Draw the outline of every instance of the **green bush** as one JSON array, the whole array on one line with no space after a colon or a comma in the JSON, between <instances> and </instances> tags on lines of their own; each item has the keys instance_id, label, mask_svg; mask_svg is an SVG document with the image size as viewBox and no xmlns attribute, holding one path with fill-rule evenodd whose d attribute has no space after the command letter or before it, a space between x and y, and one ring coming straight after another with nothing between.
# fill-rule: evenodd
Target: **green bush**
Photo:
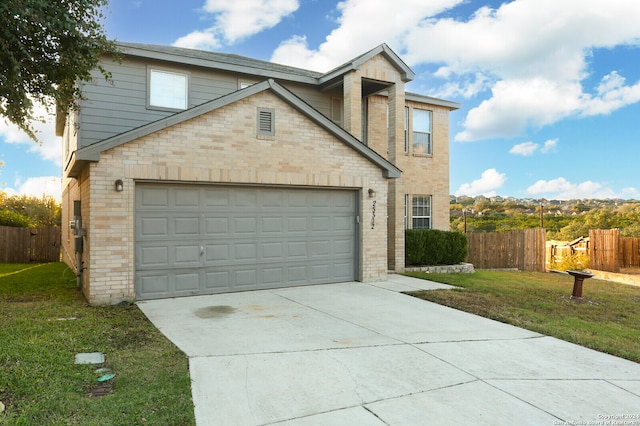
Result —
<instances>
[{"instance_id":1,"label":"green bush","mask_svg":"<svg viewBox=\"0 0 640 426\"><path fill-rule=\"evenodd\" d=\"M457 264L466 260L468 253L468 248L466 236L462 233L429 229L409 229L405 231L405 262L406 266L417 266L446 265Z\"/></svg>"},{"instance_id":2,"label":"green bush","mask_svg":"<svg viewBox=\"0 0 640 426\"><path fill-rule=\"evenodd\" d=\"M10 210L5 209L0 211L0 226L21 227L29 227L30 223L29 217L20 214Z\"/></svg>"}]
</instances>

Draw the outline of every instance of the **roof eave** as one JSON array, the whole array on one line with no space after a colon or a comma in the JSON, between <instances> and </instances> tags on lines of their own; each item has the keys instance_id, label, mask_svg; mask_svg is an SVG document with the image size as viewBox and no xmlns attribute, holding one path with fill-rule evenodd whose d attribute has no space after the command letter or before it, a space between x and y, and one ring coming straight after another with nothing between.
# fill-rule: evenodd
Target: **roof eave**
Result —
<instances>
[{"instance_id":1,"label":"roof eave","mask_svg":"<svg viewBox=\"0 0 640 426\"><path fill-rule=\"evenodd\" d=\"M216 69L236 73L251 75L266 78L271 78L292 81L300 83L318 85L318 79L297 74L242 65L233 64L217 61L168 53L164 53L139 47L135 47L124 45L119 45L122 55L139 57L147 59L151 59L207 68Z\"/></svg>"}]
</instances>

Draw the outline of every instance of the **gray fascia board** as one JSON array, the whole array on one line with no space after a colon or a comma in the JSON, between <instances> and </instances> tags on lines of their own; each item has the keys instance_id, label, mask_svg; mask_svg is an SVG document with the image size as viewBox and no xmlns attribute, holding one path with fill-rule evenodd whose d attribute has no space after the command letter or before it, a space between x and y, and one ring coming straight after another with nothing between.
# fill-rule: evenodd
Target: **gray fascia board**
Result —
<instances>
[{"instance_id":1,"label":"gray fascia board","mask_svg":"<svg viewBox=\"0 0 640 426\"><path fill-rule=\"evenodd\" d=\"M402 172L397 167L360 141L351 134L326 117L288 90L273 80L269 80L270 87L281 99L293 106L306 116L317 124L324 128L373 163L383 169L385 178L399 178Z\"/></svg>"},{"instance_id":2,"label":"gray fascia board","mask_svg":"<svg viewBox=\"0 0 640 426\"><path fill-rule=\"evenodd\" d=\"M221 70L230 72L250 75L268 78L274 78L308 84L318 85L318 78L308 77L292 73L291 74L274 70L268 70L256 67L252 67L209 60L178 55L170 53L165 53L128 46L121 46L122 54L127 55L168 62L178 63L188 65Z\"/></svg>"},{"instance_id":3,"label":"gray fascia board","mask_svg":"<svg viewBox=\"0 0 640 426\"><path fill-rule=\"evenodd\" d=\"M446 107L452 110L456 110L461 108L461 104L456 102L436 98L418 94L406 92L405 95L405 99L411 101L426 103Z\"/></svg>"}]
</instances>

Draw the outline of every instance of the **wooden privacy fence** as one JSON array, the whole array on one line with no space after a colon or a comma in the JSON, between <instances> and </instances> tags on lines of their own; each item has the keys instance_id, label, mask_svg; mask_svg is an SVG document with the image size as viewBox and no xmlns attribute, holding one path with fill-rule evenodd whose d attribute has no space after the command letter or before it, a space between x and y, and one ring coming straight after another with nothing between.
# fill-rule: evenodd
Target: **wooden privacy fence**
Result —
<instances>
[{"instance_id":1,"label":"wooden privacy fence","mask_svg":"<svg viewBox=\"0 0 640 426\"><path fill-rule=\"evenodd\" d=\"M526 271L545 272L546 254L546 234L543 228L487 233L467 233L469 255L467 261L479 269L515 269Z\"/></svg>"},{"instance_id":2,"label":"wooden privacy fence","mask_svg":"<svg viewBox=\"0 0 640 426\"><path fill-rule=\"evenodd\" d=\"M591 269L613 272L620 272L620 267L636 267L640 266L640 238L634 238L620 237L620 233L619 229L612 229L608 230L590 230L589 236L590 242L589 258Z\"/></svg>"},{"instance_id":3,"label":"wooden privacy fence","mask_svg":"<svg viewBox=\"0 0 640 426\"><path fill-rule=\"evenodd\" d=\"M620 272L620 237L618 229L602 230L589 230L590 247L589 252L589 265L590 269L613 272Z\"/></svg>"},{"instance_id":4,"label":"wooden privacy fence","mask_svg":"<svg viewBox=\"0 0 640 426\"><path fill-rule=\"evenodd\" d=\"M56 262L60 261L61 233L61 228L58 226L29 228L23 228L0 226L0 263L37 263Z\"/></svg>"},{"instance_id":5,"label":"wooden privacy fence","mask_svg":"<svg viewBox=\"0 0 640 426\"><path fill-rule=\"evenodd\" d=\"M620 267L640 267L640 238L620 237Z\"/></svg>"}]
</instances>

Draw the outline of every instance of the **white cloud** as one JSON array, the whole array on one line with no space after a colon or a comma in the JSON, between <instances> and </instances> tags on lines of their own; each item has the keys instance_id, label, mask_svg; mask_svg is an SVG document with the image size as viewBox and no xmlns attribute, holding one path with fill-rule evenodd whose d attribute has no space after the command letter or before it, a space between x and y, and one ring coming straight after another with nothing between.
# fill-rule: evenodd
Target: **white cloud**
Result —
<instances>
[{"instance_id":1,"label":"white cloud","mask_svg":"<svg viewBox=\"0 0 640 426\"><path fill-rule=\"evenodd\" d=\"M549 180L539 180L525 190L528 194L536 196L544 196L545 198L562 199L596 199L619 198L629 198L638 194L638 191L634 188L625 188L619 193L609 187L607 187L600 183L588 180L580 183L573 183L562 177Z\"/></svg>"},{"instance_id":2,"label":"white cloud","mask_svg":"<svg viewBox=\"0 0 640 426\"><path fill-rule=\"evenodd\" d=\"M437 19L426 20L407 36L407 49L412 62L445 63L447 78L465 80L466 76L480 72L491 76L494 82L490 98L470 110L464 124L465 130L454 137L459 141L469 141L497 137L513 137L521 134L529 127L540 127L552 124L569 116L604 114L640 100L640 84L628 85L615 72L606 76L594 94L584 92L581 82L588 76L588 59L593 49L636 43L640 37L640 27L636 24L640 16L640 4L633 0L616 1L604 8L599 0L520 0L502 4L498 9L480 8L469 20Z\"/></svg>"},{"instance_id":3,"label":"white cloud","mask_svg":"<svg viewBox=\"0 0 640 426\"><path fill-rule=\"evenodd\" d=\"M546 140L541 150L541 152L547 154L545 153L554 152L556 149L558 141L558 140L557 138L555 139Z\"/></svg>"},{"instance_id":4,"label":"white cloud","mask_svg":"<svg viewBox=\"0 0 640 426\"><path fill-rule=\"evenodd\" d=\"M339 26L328 35L323 43L316 49L310 48L303 36L297 35L283 42L273 54L271 60L275 62L322 71L326 71L382 43L386 43L400 54L405 48L405 37L411 31L426 17L434 16L463 2L463 0L402 0L390 1L368 0L346 0L339 3L337 7L340 15L337 21Z\"/></svg>"},{"instance_id":5,"label":"white cloud","mask_svg":"<svg viewBox=\"0 0 640 426\"><path fill-rule=\"evenodd\" d=\"M16 180L13 187L6 187L1 190L10 195L26 195L40 198L44 196L51 196L61 202L61 181L60 177L52 176L45 176L43 177L31 177L23 181L21 180Z\"/></svg>"},{"instance_id":6,"label":"white cloud","mask_svg":"<svg viewBox=\"0 0 640 426\"><path fill-rule=\"evenodd\" d=\"M479 195L492 196L496 195L496 190L503 186L506 180L506 175L503 173L499 173L495 168L491 168L484 171L479 179L472 181L474 182L462 184L455 193L456 196L475 196Z\"/></svg>"},{"instance_id":7,"label":"white cloud","mask_svg":"<svg viewBox=\"0 0 640 426\"><path fill-rule=\"evenodd\" d=\"M213 15L214 25L202 31L195 31L176 40L174 46L207 49L219 48L223 41L228 44L232 44L240 40L259 33L264 30L274 27L284 18L290 15L298 9L299 5L298 0L206 0L202 10L205 14Z\"/></svg>"},{"instance_id":8,"label":"white cloud","mask_svg":"<svg viewBox=\"0 0 640 426\"><path fill-rule=\"evenodd\" d=\"M221 47L222 45L213 32L201 31L195 31L187 35L179 38L173 43L174 46L179 47L196 49L207 50L213 50Z\"/></svg>"},{"instance_id":9,"label":"white cloud","mask_svg":"<svg viewBox=\"0 0 640 426\"><path fill-rule=\"evenodd\" d=\"M526 156L532 156L539 147L539 145L533 142L529 141L525 142L513 146L509 152L510 154Z\"/></svg>"},{"instance_id":10,"label":"white cloud","mask_svg":"<svg viewBox=\"0 0 640 426\"><path fill-rule=\"evenodd\" d=\"M62 162L62 157L61 138L55 135L55 116L46 113L46 109L41 105L37 105L34 109L34 116L39 116L44 117L45 123L33 122L32 124L41 143L37 143L15 125L4 120L0 119L0 139L7 143L24 145L28 147L28 151L38 154L42 159L54 162L57 166L61 166Z\"/></svg>"},{"instance_id":11,"label":"white cloud","mask_svg":"<svg viewBox=\"0 0 640 426\"><path fill-rule=\"evenodd\" d=\"M545 141L542 147L538 144L531 141L529 141L514 145L508 153L515 155L530 156L534 154L539 148L541 153L546 154L554 151L557 145L558 139L552 139Z\"/></svg>"}]
</instances>

